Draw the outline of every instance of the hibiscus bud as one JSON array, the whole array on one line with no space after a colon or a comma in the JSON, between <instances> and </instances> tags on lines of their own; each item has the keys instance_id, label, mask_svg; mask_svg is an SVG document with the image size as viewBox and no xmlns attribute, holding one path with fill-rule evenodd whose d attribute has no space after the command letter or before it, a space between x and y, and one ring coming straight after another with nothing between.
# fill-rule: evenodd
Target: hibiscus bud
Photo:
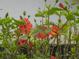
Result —
<instances>
[{"instance_id":1,"label":"hibiscus bud","mask_svg":"<svg viewBox=\"0 0 79 59\"><path fill-rule=\"evenodd\" d=\"M26 15L26 11L24 11L23 13L24 17Z\"/></svg>"},{"instance_id":2,"label":"hibiscus bud","mask_svg":"<svg viewBox=\"0 0 79 59\"><path fill-rule=\"evenodd\" d=\"M35 24L36 23L36 19L34 19Z\"/></svg>"},{"instance_id":3,"label":"hibiscus bud","mask_svg":"<svg viewBox=\"0 0 79 59\"><path fill-rule=\"evenodd\" d=\"M39 7L38 9L40 10L42 8Z\"/></svg>"},{"instance_id":4,"label":"hibiscus bud","mask_svg":"<svg viewBox=\"0 0 79 59\"><path fill-rule=\"evenodd\" d=\"M30 18L30 15L28 15L28 18Z\"/></svg>"},{"instance_id":5,"label":"hibiscus bud","mask_svg":"<svg viewBox=\"0 0 79 59\"><path fill-rule=\"evenodd\" d=\"M60 0L56 0L56 3L60 2L58 1Z\"/></svg>"},{"instance_id":6,"label":"hibiscus bud","mask_svg":"<svg viewBox=\"0 0 79 59\"><path fill-rule=\"evenodd\" d=\"M46 2L47 0L44 1Z\"/></svg>"},{"instance_id":7,"label":"hibiscus bud","mask_svg":"<svg viewBox=\"0 0 79 59\"><path fill-rule=\"evenodd\" d=\"M21 17L20 15L20 19L23 19L22 15Z\"/></svg>"},{"instance_id":8,"label":"hibiscus bud","mask_svg":"<svg viewBox=\"0 0 79 59\"><path fill-rule=\"evenodd\" d=\"M5 15L6 19L7 18L9 14L8 15L8 11Z\"/></svg>"},{"instance_id":9,"label":"hibiscus bud","mask_svg":"<svg viewBox=\"0 0 79 59\"><path fill-rule=\"evenodd\" d=\"M63 3L59 3L59 7L62 8L64 8L64 4Z\"/></svg>"},{"instance_id":10,"label":"hibiscus bud","mask_svg":"<svg viewBox=\"0 0 79 59\"><path fill-rule=\"evenodd\" d=\"M18 42L19 47L20 46L24 46L27 42L27 40L25 39L20 39Z\"/></svg>"}]
</instances>

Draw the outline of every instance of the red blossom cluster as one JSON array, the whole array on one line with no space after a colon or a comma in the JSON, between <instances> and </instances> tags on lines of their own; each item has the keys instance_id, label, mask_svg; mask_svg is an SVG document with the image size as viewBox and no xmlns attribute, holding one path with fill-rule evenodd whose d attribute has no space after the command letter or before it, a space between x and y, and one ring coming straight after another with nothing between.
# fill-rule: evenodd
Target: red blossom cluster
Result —
<instances>
[{"instance_id":1,"label":"red blossom cluster","mask_svg":"<svg viewBox=\"0 0 79 59\"><path fill-rule=\"evenodd\" d=\"M54 32L58 33L59 29L59 27L55 25L53 25L52 27L51 25L51 30Z\"/></svg>"},{"instance_id":2,"label":"red blossom cluster","mask_svg":"<svg viewBox=\"0 0 79 59\"><path fill-rule=\"evenodd\" d=\"M29 34L31 30L32 26L32 25L28 19L29 18L24 18L24 20L25 24L21 25L19 25L20 32L23 34ZM33 43L25 39L21 39L18 41L18 45L21 46L28 45L31 49L33 45Z\"/></svg>"},{"instance_id":3,"label":"red blossom cluster","mask_svg":"<svg viewBox=\"0 0 79 59\"><path fill-rule=\"evenodd\" d=\"M23 25L19 25L19 28L22 34L29 34L32 27L32 25L28 19L29 18L24 18L25 24Z\"/></svg>"},{"instance_id":4,"label":"red blossom cluster","mask_svg":"<svg viewBox=\"0 0 79 59\"><path fill-rule=\"evenodd\" d=\"M58 34L58 32L60 29L58 26L54 25L53 26L52 25L50 29L52 30L48 33L48 35L57 36Z\"/></svg>"},{"instance_id":5,"label":"red blossom cluster","mask_svg":"<svg viewBox=\"0 0 79 59\"><path fill-rule=\"evenodd\" d=\"M51 35L52 36L57 36L60 29L58 26L54 25L53 24L50 28L51 31L47 33L49 34L47 34L43 32L38 32L35 36L35 37L43 40L44 39L45 39Z\"/></svg>"},{"instance_id":6,"label":"red blossom cluster","mask_svg":"<svg viewBox=\"0 0 79 59\"><path fill-rule=\"evenodd\" d=\"M43 40L44 39L48 36L43 32L40 32L36 34L36 37Z\"/></svg>"},{"instance_id":7,"label":"red blossom cluster","mask_svg":"<svg viewBox=\"0 0 79 59\"><path fill-rule=\"evenodd\" d=\"M20 39L18 42L19 47L20 46L24 46L23 45L27 44L27 40L25 39Z\"/></svg>"},{"instance_id":8,"label":"red blossom cluster","mask_svg":"<svg viewBox=\"0 0 79 59\"><path fill-rule=\"evenodd\" d=\"M27 45L31 48L32 48L34 44L26 39L20 39L17 44L19 45L17 46L22 46Z\"/></svg>"},{"instance_id":9,"label":"red blossom cluster","mask_svg":"<svg viewBox=\"0 0 79 59\"><path fill-rule=\"evenodd\" d=\"M64 9L64 4L63 3L59 3L59 7L63 9Z\"/></svg>"}]
</instances>

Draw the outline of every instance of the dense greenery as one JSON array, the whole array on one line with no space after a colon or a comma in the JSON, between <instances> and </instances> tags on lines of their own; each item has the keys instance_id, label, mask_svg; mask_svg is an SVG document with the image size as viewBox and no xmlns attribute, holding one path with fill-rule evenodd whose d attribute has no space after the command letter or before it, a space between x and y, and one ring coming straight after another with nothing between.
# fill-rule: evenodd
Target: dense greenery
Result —
<instances>
[{"instance_id":1,"label":"dense greenery","mask_svg":"<svg viewBox=\"0 0 79 59\"><path fill-rule=\"evenodd\" d=\"M64 52L63 50L64 55L67 55L67 49L70 49L69 55L70 55L68 59L73 59L71 58L78 59L77 53L79 50L79 6L72 2L73 3L70 3L66 0L64 0L64 3L59 2L59 0L56 0L56 1L54 6L51 5L45 4L45 9L43 10L40 9L40 7L35 15L35 17L41 17L42 19L41 23L39 24L36 22L39 20L34 19L34 21L36 25L33 29L33 26L28 19L30 19L30 16L26 17L25 16L26 16L26 12L24 10L23 15L23 16L20 16L20 20L14 19L16 18L9 17L8 13L7 12L4 18L0 18L0 43L1 41L0 46L0 59L49 59L52 55L53 57L52 50L55 44L57 48L57 52L56 50L55 55L56 59L62 59L61 54L62 49L60 49L62 45L64 45ZM50 17L52 16L55 15L59 17L57 21L59 22L56 23L50 21ZM63 18L67 20L62 21L61 17L65 17ZM64 42L64 43L61 42L61 40ZM58 3L58 6L55 5L57 5ZM74 10L75 7L75 12ZM61 37L63 36L64 38ZM46 2L46 0L45 1L46 4ZM66 58L65 56L64 58ZM68 48L69 47L71 48Z\"/></svg>"}]
</instances>

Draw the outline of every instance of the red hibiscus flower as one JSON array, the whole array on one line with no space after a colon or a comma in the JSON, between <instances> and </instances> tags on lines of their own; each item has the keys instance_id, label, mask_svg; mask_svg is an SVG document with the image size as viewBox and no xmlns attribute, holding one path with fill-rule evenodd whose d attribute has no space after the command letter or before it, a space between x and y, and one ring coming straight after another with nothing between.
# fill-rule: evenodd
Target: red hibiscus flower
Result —
<instances>
[{"instance_id":1,"label":"red hibiscus flower","mask_svg":"<svg viewBox=\"0 0 79 59\"><path fill-rule=\"evenodd\" d=\"M19 47L20 46L25 46L23 45L27 44L27 40L25 39L20 39L18 42Z\"/></svg>"},{"instance_id":2,"label":"red hibiscus flower","mask_svg":"<svg viewBox=\"0 0 79 59\"><path fill-rule=\"evenodd\" d=\"M30 48L32 48L34 44L32 42L25 39L20 39L18 42L18 46L23 46L27 44Z\"/></svg>"},{"instance_id":3,"label":"red hibiscus flower","mask_svg":"<svg viewBox=\"0 0 79 59\"><path fill-rule=\"evenodd\" d=\"M64 4L63 3L59 3L59 7L62 8L64 8Z\"/></svg>"},{"instance_id":4,"label":"red hibiscus flower","mask_svg":"<svg viewBox=\"0 0 79 59\"><path fill-rule=\"evenodd\" d=\"M30 33L30 31L32 27L32 25L28 19L29 18L26 18L24 19L25 23L24 25L19 25L19 28L22 34L26 34Z\"/></svg>"},{"instance_id":5,"label":"red hibiscus flower","mask_svg":"<svg viewBox=\"0 0 79 59\"><path fill-rule=\"evenodd\" d=\"M52 31L48 33L48 36L51 36L49 35L53 36L57 36L59 34L57 33L56 33Z\"/></svg>"},{"instance_id":6,"label":"red hibiscus flower","mask_svg":"<svg viewBox=\"0 0 79 59\"><path fill-rule=\"evenodd\" d=\"M49 35L56 36L58 35L58 32L60 29L58 26L54 25L52 27L51 25L51 30L48 34L49 37Z\"/></svg>"},{"instance_id":7,"label":"red hibiscus flower","mask_svg":"<svg viewBox=\"0 0 79 59\"><path fill-rule=\"evenodd\" d=\"M58 33L59 29L60 30L58 26L54 25L52 27L51 25L51 30L54 32Z\"/></svg>"},{"instance_id":8,"label":"red hibiscus flower","mask_svg":"<svg viewBox=\"0 0 79 59\"><path fill-rule=\"evenodd\" d=\"M36 37L40 39L44 39L48 36L44 33L42 32L40 32L36 34Z\"/></svg>"}]
</instances>

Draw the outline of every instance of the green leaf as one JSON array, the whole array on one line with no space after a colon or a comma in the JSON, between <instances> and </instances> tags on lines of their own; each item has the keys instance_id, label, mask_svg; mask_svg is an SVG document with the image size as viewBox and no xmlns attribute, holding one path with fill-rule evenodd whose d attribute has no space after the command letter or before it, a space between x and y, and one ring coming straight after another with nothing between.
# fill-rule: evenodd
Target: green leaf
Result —
<instances>
[{"instance_id":1,"label":"green leaf","mask_svg":"<svg viewBox=\"0 0 79 59\"><path fill-rule=\"evenodd\" d=\"M73 38L73 40L78 41L79 41L79 36L78 35L74 35Z\"/></svg>"},{"instance_id":2,"label":"green leaf","mask_svg":"<svg viewBox=\"0 0 79 59\"><path fill-rule=\"evenodd\" d=\"M56 0L56 3L60 2L58 1L60 0Z\"/></svg>"},{"instance_id":3,"label":"green leaf","mask_svg":"<svg viewBox=\"0 0 79 59\"><path fill-rule=\"evenodd\" d=\"M75 23L79 23L79 19L75 20L77 22Z\"/></svg>"},{"instance_id":4,"label":"green leaf","mask_svg":"<svg viewBox=\"0 0 79 59\"><path fill-rule=\"evenodd\" d=\"M22 20L19 20L13 19L16 25L24 25L26 23Z\"/></svg>"},{"instance_id":5,"label":"green leaf","mask_svg":"<svg viewBox=\"0 0 79 59\"><path fill-rule=\"evenodd\" d=\"M0 40L3 40L3 36L1 32L0 35Z\"/></svg>"},{"instance_id":6,"label":"green leaf","mask_svg":"<svg viewBox=\"0 0 79 59\"><path fill-rule=\"evenodd\" d=\"M27 59L26 56L27 55L21 54L19 55L17 55L17 59Z\"/></svg>"},{"instance_id":7,"label":"green leaf","mask_svg":"<svg viewBox=\"0 0 79 59\"><path fill-rule=\"evenodd\" d=\"M66 16L67 20L73 20L75 18L72 12L70 11Z\"/></svg>"},{"instance_id":8,"label":"green leaf","mask_svg":"<svg viewBox=\"0 0 79 59\"><path fill-rule=\"evenodd\" d=\"M70 22L69 25L71 28L74 24L74 22Z\"/></svg>"},{"instance_id":9,"label":"green leaf","mask_svg":"<svg viewBox=\"0 0 79 59\"><path fill-rule=\"evenodd\" d=\"M49 15L49 16L54 14L58 11L59 11L63 10L56 7L51 7L51 8L47 10L39 11L34 15L37 17L44 17Z\"/></svg>"},{"instance_id":10,"label":"green leaf","mask_svg":"<svg viewBox=\"0 0 79 59\"><path fill-rule=\"evenodd\" d=\"M77 6L78 11L79 10L79 6Z\"/></svg>"},{"instance_id":11,"label":"green leaf","mask_svg":"<svg viewBox=\"0 0 79 59\"><path fill-rule=\"evenodd\" d=\"M32 30L32 34L35 34L41 31L41 30L38 29L38 28L34 28L36 29Z\"/></svg>"},{"instance_id":12,"label":"green leaf","mask_svg":"<svg viewBox=\"0 0 79 59\"><path fill-rule=\"evenodd\" d=\"M12 53L16 51L17 48L16 41L13 41L11 47L10 45L9 49Z\"/></svg>"},{"instance_id":13,"label":"green leaf","mask_svg":"<svg viewBox=\"0 0 79 59\"><path fill-rule=\"evenodd\" d=\"M75 5L77 3L73 2L72 1L71 5Z\"/></svg>"},{"instance_id":14,"label":"green leaf","mask_svg":"<svg viewBox=\"0 0 79 59\"><path fill-rule=\"evenodd\" d=\"M75 54L76 50L76 48L75 47L71 48L72 55L73 54Z\"/></svg>"},{"instance_id":15,"label":"green leaf","mask_svg":"<svg viewBox=\"0 0 79 59\"><path fill-rule=\"evenodd\" d=\"M12 20L8 17L6 18L4 18L0 20L0 25L4 24L8 24L11 23Z\"/></svg>"},{"instance_id":16,"label":"green leaf","mask_svg":"<svg viewBox=\"0 0 79 59\"><path fill-rule=\"evenodd\" d=\"M1 18L0 20L0 25L4 24L3 23L3 20Z\"/></svg>"},{"instance_id":17,"label":"green leaf","mask_svg":"<svg viewBox=\"0 0 79 59\"><path fill-rule=\"evenodd\" d=\"M8 41L7 40L3 40L2 45L2 46L6 48L9 47Z\"/></svg>"},{"instance_id":18,"label":"green leaf","mask_svg":"<svg viewBox=\"0 0 79 59\"><path fill-rule=\"evenodd\" d=\"M79 13L77 12L75 12L74 15L79 16Z\"/></svg>"},{"instance_id":19,"label":"green leaf","mask_svg":"<svg viewBox=\"0 0 79 59\"><path fill-rule=\"evenodd\" d=\"M45 13L45 11L38 11L35 15L35 17L44 17Z\"/></svg>"},{"instance_id":20,"label":"green leaf","mask_svg":"<svg viewBox=\"0 0 79 59\"><path fill-rule=\"evenodd\" d=\"M61 30L60 32L64 33L68 33L66 32L68 31L70 26L69 25L65 25Z\"/></svg>"},{"instance_id":21,"label":"green leaf","mask_svg":"<svg viewBox=\"0 0 79 59\"><path fill-rule=\"evenodd\" d=\"M57 11L61 11L62 10L56 7L53 7L51 8L47 11L48 16L49 15L55 14Z\"/></svg>"},{"instance_id":22,"label":"green leaf","mask_svg":"<svg viewBox=\"0 0 79 59\"><path fill-rule=\"evenodd\" d=\"M65 2L68 6L68 3L69 5L68 0L65 0Z\"/></svg>"},{"instance_id":23,"label":"green leaf","mask_svg":"<svg viewBox=\"0 0 79 59\"><path fill-rule=\"evenodd\" d=\"M49 4L47 5L46 6L46 7L48 11L51 7L51 5Z\"/></svg>"}]
</instances>

